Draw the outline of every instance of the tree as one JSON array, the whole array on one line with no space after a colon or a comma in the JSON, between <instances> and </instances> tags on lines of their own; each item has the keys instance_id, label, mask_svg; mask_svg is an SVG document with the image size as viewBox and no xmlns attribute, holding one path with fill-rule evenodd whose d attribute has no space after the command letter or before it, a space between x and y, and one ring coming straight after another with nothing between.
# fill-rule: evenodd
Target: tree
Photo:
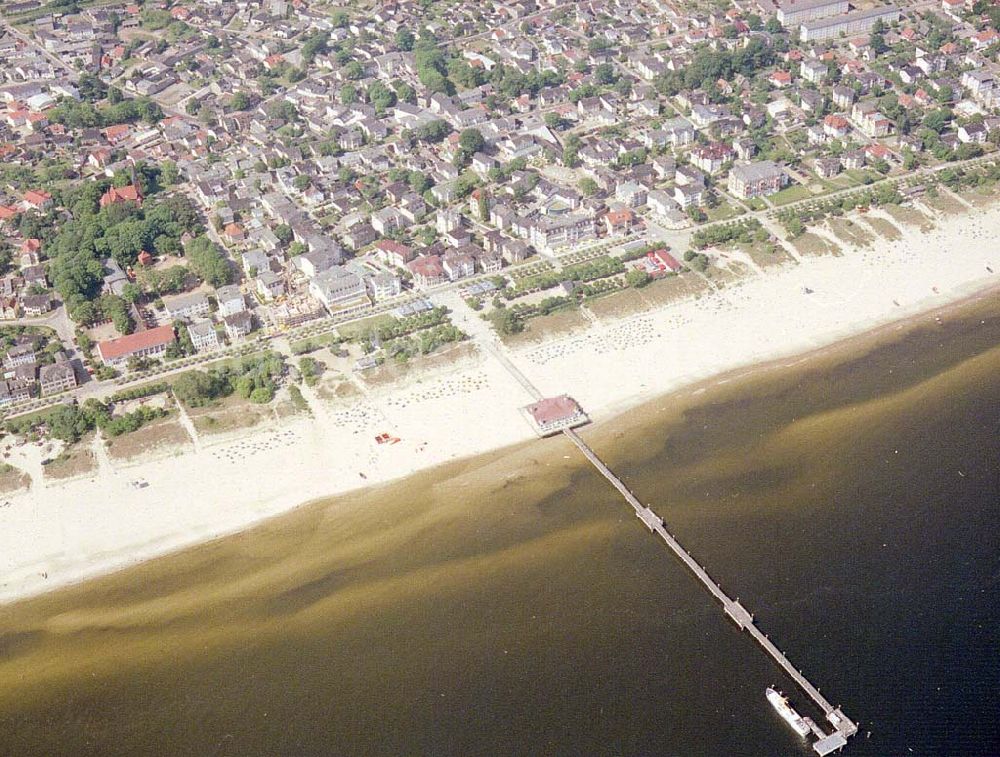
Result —
<instances>
[{"instance_id":1,"label":"tree","mask_svg":"<svg viewBox=\"0 0 1000 757\"><path fill-rule=\"evenodd\" d=\"M783 31L783 27L776 17L772 16L764 23L764 30L771 34L778 34Z\"/></svg>"},{"instance_id":2,"label":"tree","mask_svg":"<svg viewBox=\"0 0 1000 757\"><path fill-rule=\"evenodd\" d=\"M955 152L957 160L966 160L972 158L981 156L984 151L982 145L975 143L963 143L958 146Z\"/></svg>"},{"instance_id":3,"label":"tree","mask_svg":"<svg viewBox=\"0 0 1000 757\"><path fill-rule=\"evenodd\" d=\"M626 281L627 285L636 288L640 288L649 284L652 278L648 272L640 268L632 268L626 275Z\"/></svg>"},{"instance_id":4,"label":"tree","mask_svg":"<svg viewBox=\"0 0 1000 757\"><path fill-rule=\"evenodd\" d=\"M485 139L479 130L474 128L469 128L462 131L459 136L459 148L470 156L473 154L482 150L485 145Z\"/></svg>"},{"instance_id":5,"label":"tree","mask_svg":"<svg viewBox=\"0 0 1000 757\"><path fill-rule=\"evenodd\" d=\"M579 136L575 134L569 134L565 140L564 145L564 149L562 159L563 164L568 167L575 167L578 157L578 152L581 145L581 141Z\"/></svg>"},{"instance_id":6,"label":"tree","mask_svg":"<svg viewBox=\"0 0 1000 757\"><path fill-rule=\"evenodd\" d=\"M452 130L449 124L445 120L437 119L421 126L415 132L417 139L426 142L441 142Z\"/></svg>"},{"instance_id":7,"label":"tree","mask_svg":"<svg viewBox=\"0 0 1000 757\"><path fill-rule=\"evenodd\" d=\"M939 108L926 114L922 122L923 127L929 129L938 134L944 130L951 119L951 112L944 108Z\"/></svg>"},{"instance_id":8,"label":"tree","mask_svg":"<svg viewBox=\"0 0 1000 757\"><path fill-rule=\"evenodd\" d=\"M180 180L180 173L176 163L171 160L166 160L161 165L159 178L161 183L165 186L172 186L177 184Z\"/></svg>"},{"instance_id":9,"label":"tree","mask_svg":"<svg viewBox=\"0 0 1000 757\"><path fill-rule=\"evenodd\" d=\"M329 33L324 31L318 31L310 35L302 47L302 55L306 63L311 63L318 55L326 52L328 48L329 38Z\"/></svg>"},{"instance_id":10,"label":"tree","mask_svg":"<svg viewBox=\"0 0 1000 757\"><path fill-rule=\"evenodd\" d=\"M614 83L617 78L613 65L607 61L598 65L594 71L594 77L597 82L602 85L609 85Z\"/></svg>"},{"instance_id":11,"label":"tree","mask_svg":"<svg viewBox=\"0 0 1000 757\"><path fill-rule=\"evenodd\" d=\"M203 234L189 242L185 250L185 254L190 263L191 269L201 278L213 286L218 287L230 283L232 275L232 271L229 262L225 257L221 249Z\"/></svg>"},{"instance_id":12,"label":"tree","mask_svg":"<svg viewBox=\"0 0 1000 757\"><path fill-rule=\"evenodd\" d=\"M244 111L250 108L254 101L253 95L245 90L239 90L234 94L230 103L230 109L234 111Z\"/></svg>"},{"instance_id":13,"label":"tree","mask_svg":"<svg viewBox=\"0 0 1000 757\"><path fill-rule=\"evenodd\" d=\"M289 101L282 99L278 99L268 103L265 109L269 118L285 122L291 122L298 119L298 112L295 106Z\"/></svg>"},{"instance_id":14,"label":"tree","mask_svg":"<svg viewBox=\"0 0 1000 757\"><path fill-rule=\"evenodd\" d=\"M220 395L222 388L217 380L211 375L202 371L194 370L182 374L172 383L172 390L175 397L181 402L190 407L197 407L205 405L211 400Z\"/></svg>"},{"instance_id":15,"label":"tree","mask_svg":"<svg viewBox=\"0 0 1000 757\"><path fill-rule=\"evenodd\" d=\"M142 291L139 285L133 282L128 282L123 287L121 296L124 301L129 304L135 304L141 298Z\"/></svg>"},{"instance_id":16,"label":"tree","mask_svg":"<svg viewBox=\"0 0 1000 757\"><path fill-rule=\"evenodd\" d=\"M353 104L357 102L359 98L357 86L349 82L341 88L339 96L342 104L347 105Z\"/></svg>"},{"instance_id":17,"label":"tree","mask_svg":"<svg viewBox=\"0 0 1000 757\"><path fill-rule=\"evenodd\" d=\"M411 51L413 48L416 40L412 31L407 27L403 27L398 30L395 36L395 43L398 48L403 51Z\"/></svg>"},{"instance_id":18,"label":"tree","mask_svg":"<svg viewBox=\"0 0 1000 757\"><path fill-rule=\"evenodd\" d=\"M877 32L873 31L869 38L869 43L872 50L876 55L882 55L890 49L882 32Z\"/></svg>"},{"instance_id":19,"label":"tree","mask_svg":"<svg viewBox=\"0 0 1000 757\"><path fill-rule=\"evenodd\" d=\"M409 84L400 80L396 80L392 84L398 99L400 101L412 104L416 102L416 90Z\"/></svg>"},{"instance_id":20,"label":"tree","mask_svg":"<svg viewBox=\"0 0 1000 757\"><path fill-rule=\"evenodd\" d=\"M345 77L351 80L358 80L364 78L364 67L356 60L352 60L343 67L342 72Z\"/></svg>"},{"instance_id":21,"label":"tree","mask_svg":"<svg viewBox=\"0 0 1000 757\"><path fill-rule=\"evenodd\" d=\"M281 243L286 245L293 240L293 229L287 224L279 224L274 230L275 235Z\"/></svg>"},{"instance_id":22,"label":"tree","mask_svg":"<svg viewBox=\"0 0 1000 757\"><path fill-rule=\"evenodd\" d=\"M596 181L589 177L585 177L579 181L578 186L581 192L588 197L594 196L599 191L599 187Z\"/></svg>"},{"instance_id":23,"label":"tree","mask_svg":"<svg viewBox=\"0 0 1000 757\"><path fill-rule=\"evenodd\" d=\"M554 130L561 130L565 128L567 124L566 120L564 119L558 114L554 112L545 113L544 120L547 127Z\"/></svg>"},{"instance_id":24,"label":"tree","mask_svg":"<svg viewBox=\"0 0 1000 757\"><path fill-rule=\"evenodd\" d=\"M111 319L117 331L123 335L131 333L134 325L132 321L128 306L123 298L110 294L102 296L99 306L105 317Z\"/></svg>"},{"instance_id":25,"label":"tree","mask_svg":"<svg viewBox=\"0 0 1000 757\"><path fill-rule=\"evenodd\" d=\"M509 335L520 333L524 328L523 319L518 316L511 309L504 307L498 307L492 311L486 316L498 333L502 335Z\"/></svg>"},{"instance_id":26,"label":"tree","mask_svg":"<svg viewBox=\"0 0 1000 757\"><path fill-rule=\"evenodd\" d=\"M396 93L380 81L375 81L368 89L367 94L367 98L370 104L375 108L377 113L382 114L397 103L397 97Z\"/></svg>"}]
</instances>

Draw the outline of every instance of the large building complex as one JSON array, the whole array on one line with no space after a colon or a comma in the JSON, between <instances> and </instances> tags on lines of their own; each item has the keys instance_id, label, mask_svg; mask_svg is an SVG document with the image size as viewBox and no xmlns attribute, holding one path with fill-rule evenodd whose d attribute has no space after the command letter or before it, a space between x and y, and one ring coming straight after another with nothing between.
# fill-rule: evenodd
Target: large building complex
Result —
<instances>
[{"instance_id":1,"label":"large building complex","mask_svg":"<svg viewBox=\"0 0 1000 757\"><path fill-rule=\"evenodd\" d=\"M776 16L779 22L784 26L793 26L808 21L847 13L849 6L848 0L783 0L778 5Z\"/></svg>"},{"instance_id":2,"label":"large building complex","mask_svg":"<svg viewBox=\"0 0 1000 757\"><path fill-rule=\"evenodd\" d=\"M860 11L804 22L800 25L800 37L803 42L808 42L836 38L842 35L846 37L865 34L871 31L877 22L890 23L897 21L900 16L900 11L895 5L864 11Z\"/></svg>"}]
</instances>

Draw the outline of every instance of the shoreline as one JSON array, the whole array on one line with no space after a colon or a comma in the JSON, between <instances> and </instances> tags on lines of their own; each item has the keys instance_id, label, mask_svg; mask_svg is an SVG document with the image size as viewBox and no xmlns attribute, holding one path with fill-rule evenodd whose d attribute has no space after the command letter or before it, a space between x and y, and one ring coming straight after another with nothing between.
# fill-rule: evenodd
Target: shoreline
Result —
<instances>
[{"instance_id":1,"label":"shoreline","mask_svg":"<svg viewBox=\"0 0 1000 757\"><path fill-rule=\"evenodd\" d=\"M193 451L99 465L97 473L59 483L42 483L38 460L26 460L29 473L39 474L32 489L7 496L10 506L0 509L0 604L10 604L238 533L322 499L387 484L410 475L536 439L518 409L531 399L497 361L480 352L458 365L408 379L337 406L312 399L314 416L287 420L274 429L206 439ZM652 400L790 366L862 340L875 341L920 320L945 315L1000 291L1000 278L985 272L994 255L987 238L975 234L976 225L995 228L1000 221L1000 208L978 211L974 225L966 215L944 218L930 235L909 230L901 241L880 243L879 249L847 248L843 257L810 258L690 300L670 303L620 319L605 319L585 332L507 351L508 355L546 394L569 393L580 401L596 427L603 427ZM933 246L938 237L962 252L964 265L942 269L941 249ZM396 446L375 446L373 436L387 430L404 440ZM800 293L806 282L824 282L811 294ZM150 487L136 490L129 480L144 477ZM788 325L788 317L802 316L799 324Z\"/></svg>"}]
</instances>

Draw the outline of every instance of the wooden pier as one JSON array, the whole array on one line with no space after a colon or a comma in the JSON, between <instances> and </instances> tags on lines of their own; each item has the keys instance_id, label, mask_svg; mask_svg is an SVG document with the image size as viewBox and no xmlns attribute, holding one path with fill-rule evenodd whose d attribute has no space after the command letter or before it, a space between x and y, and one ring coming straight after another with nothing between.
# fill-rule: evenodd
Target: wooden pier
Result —
<instances>
[{"instance_id":1,"label":"wooden pier","mask_svg":"<svg viewBox=\"0 0 1000 757\"><path fill-rule=\"evenodd\" d=\"M726 615L730 617L741 630L745 630L821 709L834 730L828 735L814 724L813 733L819 737L812 746L819 755L826 755L844 746L847 742L847 738L857 732L857 726L823 696L754 623L753 615L736 600L730 598L702 567L665 528L663 519L647 506L643 505L577 434L573 429L566 429L562 432L573 442L593 465L621 494L633 508L638 518L653 532L659 535L667 545L721 604Z\"/></svg>"}]
</instances>

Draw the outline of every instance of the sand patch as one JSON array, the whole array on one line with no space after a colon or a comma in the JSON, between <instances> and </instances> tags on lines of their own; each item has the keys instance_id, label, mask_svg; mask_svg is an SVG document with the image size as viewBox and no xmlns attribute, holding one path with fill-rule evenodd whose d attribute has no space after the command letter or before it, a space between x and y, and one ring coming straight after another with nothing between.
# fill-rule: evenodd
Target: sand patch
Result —
<instances>
[{"instance_id":1,"label":"sand patch","mask_svg":"<svg viewBox=\"0 0 1000 757\"><path fill-rule=\"evenodd\" d=\"M31 480L28 474L13 466L4 463L0 465L0 494L18 491L30 487Z\"/></svg>"},{"instance_id":2,"label":"sand patch","mask_svg":"<svg viewBox=\"0 0 1000 757\"><path fill-rule=\"evenodd\" d=\"M842 254L842 248L830 241L812 232L805 232L793 240L791 243L801 256L815 256L838 255Z\"/></svg>"},{"instance_id":3,"label":"sand patch","mask_svg":"<svg viewBox=\"0 0 1000 757\"><path fill-rule=\"evenodd\" d=\"M849 245L860 247L870 246L875 240L875 236L858 223L850 219L833 217L827 220L827 224L834 235L839 239Z\"/></svg>"},{"instance_id":4,"label":"sand patch","mask_svg":"<svg viewBox=\"0 0 1000 757\"><path fill-rule=\"evenodd\" d=\"M177 449L191 444L191 439L187 432L176 419L167 418L149 424L135 431L108 439L106 443L109 457L114 460L127 460L145 454L162 451L172 448Z\"/></svg>"}]
</instances>

